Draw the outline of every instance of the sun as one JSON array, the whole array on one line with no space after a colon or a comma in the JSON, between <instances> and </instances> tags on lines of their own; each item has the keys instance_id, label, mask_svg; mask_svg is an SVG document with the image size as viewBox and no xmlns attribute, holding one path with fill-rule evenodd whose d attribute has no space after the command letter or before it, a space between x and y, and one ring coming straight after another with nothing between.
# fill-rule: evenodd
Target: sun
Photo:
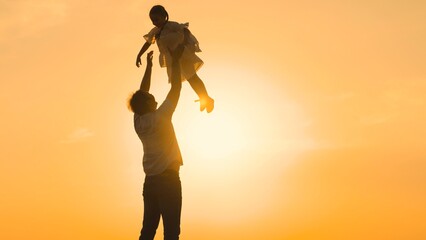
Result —
<instances>
[{"instance_id":1,"label":"sun","mask_svg":"<svg viewBox=\"0 0 426 240\"><path fill-rule=\"evenodd\" d=\"M198 114L189 119L185 129L182 129L179 139L184 145L191 146L187 149L193 154L200 155L206 158L217 160L227 158L241 151L243 151L247 143L247 140L244 136L243 126L236 117L223 111L217 111L213 114Z\"/></svg>"}]
</instances>

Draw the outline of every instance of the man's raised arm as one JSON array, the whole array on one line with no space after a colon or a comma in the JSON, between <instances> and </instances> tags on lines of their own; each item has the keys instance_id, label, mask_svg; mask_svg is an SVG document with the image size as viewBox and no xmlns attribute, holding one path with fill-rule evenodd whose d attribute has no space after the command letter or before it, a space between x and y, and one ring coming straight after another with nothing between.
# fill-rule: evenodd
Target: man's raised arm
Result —
<instances>
[{"instance_id":1,"label":"man's raised arm","mask_svg":"<svg viewBox=\"0 0 426 240\"><path fill-rule=\"evenodd\" d=\"M184 45L180 45L173 51L169 49L170 53L172 57L172 65L171 78L170 80L171 84L171 88L166 98L168 100L171 102L174 108L176 107L179 99L182 85L181 76L181 72L180 65L179 61L184 49Z\"/></svg>"},{"instance_id":2,"label":"man's raised arm","mask_svg":"<svg viewBox=\"0 0 426 240\"><path fill-rule=\"evenodd\" d=\"M152 64L153 52L154 51L150 51L147 55L147 64L145 72L141 82L140 89L141 90L147 92L149 92L151 81Z\"/></svg>"}]
</instances>

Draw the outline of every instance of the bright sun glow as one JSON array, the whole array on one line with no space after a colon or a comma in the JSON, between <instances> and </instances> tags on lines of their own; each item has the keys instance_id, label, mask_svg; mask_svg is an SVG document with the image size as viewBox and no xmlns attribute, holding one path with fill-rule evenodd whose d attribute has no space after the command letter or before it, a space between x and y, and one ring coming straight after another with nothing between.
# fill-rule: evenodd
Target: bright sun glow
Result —
<instances>
[{"instance_id":1,"label":"bright sun glow","mask_svg":"<svg viewBox=\"0 0 426 240\"><path fill-rule=\"evenodd\" d=\"M198 114L188 121L187 127L180 133L179 140L184 142L191 146L190 151L198 155L203 155L207 158L216 160L226 158L235 153L243 150L247 143L247 140L244 136L242 126L233 115L227 113L222 111L217 111L212 114Z\"/></svg>"}]
</instances>

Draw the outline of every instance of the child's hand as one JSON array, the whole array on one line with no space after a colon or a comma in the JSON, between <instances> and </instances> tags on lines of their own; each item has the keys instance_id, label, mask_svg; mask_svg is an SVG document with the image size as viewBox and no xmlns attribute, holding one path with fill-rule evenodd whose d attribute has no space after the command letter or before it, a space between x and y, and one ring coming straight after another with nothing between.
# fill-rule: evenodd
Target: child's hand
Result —
<instances>
[{"instance_id":1,"label":"child's hand","mask_svg":"<svg viewBox=\"0 0 426 240\"><path fill-rule=\"evenodd\" d=\"M137 57L136 61L136 65L138 68L142 65L141 60L141 55L138 54Z\"/></svg>"}]
</instances>

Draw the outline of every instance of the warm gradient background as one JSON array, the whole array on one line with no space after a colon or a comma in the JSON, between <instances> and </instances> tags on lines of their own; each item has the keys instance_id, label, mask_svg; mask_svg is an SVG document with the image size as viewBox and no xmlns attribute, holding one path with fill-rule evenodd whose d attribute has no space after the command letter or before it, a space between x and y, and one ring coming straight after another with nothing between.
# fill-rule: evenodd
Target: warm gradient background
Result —
<instances>
[{"instance_id":1,"label":"warm gradient background","mask_svg":"<svg viewBox=\"0 0 426 240\"><path fill-rule=\"evenodd\" d=\"M0 0L0 7L0 190L0 239L9 240L37 239L88 240L137 239L143 213L141 192L144 174L141 167L142 147L133 129L132 114L126 109L126 100L129 94L138 88L145 66L145 54L142 69L135 68L135 57L143 42L142 36L152 28L148 13L151 6L162 3L169 12L171 21L190 22L190 28L199 40L205 64L199 73L216 102L216 109L212 114L200 113L193 101L196 97L186 82L173 120L186 164L181 169L184 200L182 220L182 240L245 240L388 239L409 240L426 239L426 1L379 0L337 1L295 0L233 1L215 0L145 1L55 0ZM158 53L156 46L151 46L155 53L152 88L160 103L169 89L165 71L157 65ZM161 229L156 239L162 239Z\"/></svg>"}]
</instances>

